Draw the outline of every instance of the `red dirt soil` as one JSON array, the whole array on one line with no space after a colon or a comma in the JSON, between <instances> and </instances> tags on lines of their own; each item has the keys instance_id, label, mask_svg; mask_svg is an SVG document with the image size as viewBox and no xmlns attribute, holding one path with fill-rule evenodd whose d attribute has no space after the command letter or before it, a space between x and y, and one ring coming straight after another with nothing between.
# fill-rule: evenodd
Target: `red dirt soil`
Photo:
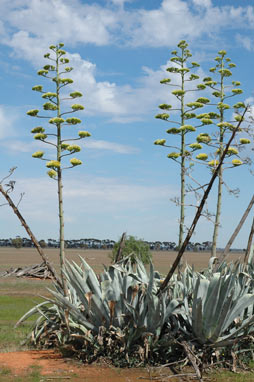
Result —
<instances>
[{"instance_id":1,"label":"red dirt soil","mask_svg":"<svg viewBox=\"0 0 254 382\"><path fill-rule=\"evenodd\" d=\"M30 351L26 351L5 353L0 353L0 366L8 368L12 370L16 374L22 374L32 365L37 365L41 367L41 374L45 375L50 374L57 371L57 370L62 371L66 370L70 371L70 365L62 359L61 355L51 350L42 350L40 351L34 350Z\"/></svg>"},{"instance_id":2,"label":"red dirt soil","mask_svg":"<svg viewBox=\"0 0 254 382\"><path fill-rule=\"evenodd\" d=\"M62 358L62 355L53 350L31 350L27 351L3 353L0 353L0 369L5 368L11 370L12 375L19 376L28 376L31 366L39 366L39 371L41 375L55 378L68 379L69 381L104 382L133 382L140 381L140 377L147 377L147 381L149 378L148 373L143 369L117 369L109 366L93 365L87 365L68 359Z\"/></svg>"}]
</instances>

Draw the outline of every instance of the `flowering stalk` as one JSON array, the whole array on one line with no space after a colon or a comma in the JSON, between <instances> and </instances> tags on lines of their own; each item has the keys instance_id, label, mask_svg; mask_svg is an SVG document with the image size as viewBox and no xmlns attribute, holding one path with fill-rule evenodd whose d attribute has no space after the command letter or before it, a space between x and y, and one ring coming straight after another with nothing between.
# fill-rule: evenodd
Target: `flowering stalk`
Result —
<instances>
[{"instance_id":1,"label":"flowering stalk","mask_svg":"<svg viewBox=\"0 0 254 382\"><path fill-rule=\"evenodd\" d=\"M81 160L72 157L70 160L70 166L66 167L62 167L64 157L75 154L81 150L80 146L68 143L74 140L80 140L90 136L90 133L86 131L79 131L78 137L65 139L63 135L63 126L74 126L82 122L79 118L74 117L62 118L67 114L74 113L84 109L83 105L77 104L71 105L71 110L67 111L62 111L61 109L63 98L61 98L62 89L68 85L73 83L72 79L63 76L70 72L74 69L65 65L69 63L69 59L64 57L66 53L63 49L64 44L60 43L59 44L50 46L51 53L44 54L45 59L50 60L52 64L46 65L42 69L37 72L38 75L51 80L54 84L54 92L43 91L43 85L36 85L31 89L42 94L42 98L47 101L43 105L43 109L51 115L44 116L39 114L39 110L35 109L26 112L30 116L40 118L44 118L48 120L49 125L55 129L53 133L49 132L45 132L45 128L41 126L34 127L31 132L34 134L34 139L50 145L54 146L56 150L56 158L44 158L44 151L38 151L31 155L35 158L47 161L46 166L49 169L47 173L49 177L57 180L58 190L59 237L60 239L60 261L61 277L65 292L67 293L64 273L65 263L64 232L63 191L62 171L68 168L72 168L82 164ZM64 100L72 100L82 96L82 93L76 91L69 94L69 97L64 96ZM48 137L52 137L49 141Z\"/></svg>"},{"instance_id":2,"label":"flowering stalk","mask_svg":"<svg viewBox=\"0 0 254 382\"><path fill-rule=\"evenodd\" d=\"M167 130L167 133L173 136L178 136L180 139L180 144L176 147L171 144L167 145L165 139L159 139L154 142L154 144L176 149L177 151L170 152L167 157L180 164L180 173L181 191L179 205L180 203L180 218L179 231L178 248L182 245L184 232L186 185L186 177L192 165L190 161L193 152L201 148L203 146L186 142L186 136L190 133L196 131L196 127L186 121L196 117L195 111L204 106L204 103L200 97L194 102L185 103L185 97L188 92L199 91L207 87L203 84L199 84L192 88L186 85L190 82L195 81L199 79L199 75L189 72L193 69L199 67L199 63L191 62L188 67L188 59L192 56L188 48L188 44L183 40L178 44L179 52L177 50L173 51L171 61L175 66L167 68L167 71L180 78L180 84L171 84L171 78L166 78L160 81L162 84L177 88L170 93L175 96L180 107L172 108L172 105L164 104L159 105L160 109L164 110L163 114L157 114L155 118L163 120L178 126ZM179 121L173 121L169 119L170 115L166 112L167 110L176 111L179 113Z\"/></svg>"},{"instance_id":3,"label":"flowering stalk","mask_svg":"<svg viewBox=\"0 0 254 382\"><path fill-rule=\"evenodd\" d=\"M208 185L199 204L196 214L193 220L190 228L188 231L184 241L180 249L179 250L174 262L163 282L160 286L157 292L157 295L165 290L175 271L178 265L179 264L189 242L195 230L197 224L201 215L205 204L213 185L215 180L218 176L219 171L228 152L228 150L236 134L239 130L242 122L244 121L244 117L249 107L245 107L242 115L239 115L238 123L233 130L229 139L223 151L219 162L217 166L215 167Z\"/></svg>"},{"instance_id":4,"label":"flowering stalk","mask_svg":"<svg viewBox=\"0 0 254 382\"><path fill-rule=\"evenodd\" d=\"M209 160L207 154L200 154L196 156L196 159L201 160L209 166L213 171L220 161L225 147L225 137L235 129L235 122L239 120L240 116L236 114L235 121L227 122L226 115L227 110L231 109L231 106L225 102L228 99L242 93L241 88L239 90L240 82L236 81L232 81L232 85L228 85L225 80L232 75L231 69L237 66L231 62L230 58L226 57L226 51L221 49L215 59L216 63L215 67L210 69L210 73L217 73L218 81L214 81L211 77L205 77L203 80L205 86L211 89L213 95L216 99L216 103L211 103L209 99L207 99L207 106L212 106L216 105L218 112L214 113L203 113L196 117L202 120L206 120L206 125L214 125L219 128L218 135L213 134L202 133L197 136L197 143L206 145L212 148L212 159ZM220 167L218 175L217 200L212 245L212 252L211 256L216 256L216 249L221 216L222 200L223 172L224 171L226 163ZM238 146L250 143L250 140L242 137L238 143L234 142L227 152L227 158L231 158L230 167L238 167L244 163L239 158ZM246 106L241 102L234 105L234 111L236 112ZM203 159L200 155L204 155Z\"/></svg>"}]
</instances>

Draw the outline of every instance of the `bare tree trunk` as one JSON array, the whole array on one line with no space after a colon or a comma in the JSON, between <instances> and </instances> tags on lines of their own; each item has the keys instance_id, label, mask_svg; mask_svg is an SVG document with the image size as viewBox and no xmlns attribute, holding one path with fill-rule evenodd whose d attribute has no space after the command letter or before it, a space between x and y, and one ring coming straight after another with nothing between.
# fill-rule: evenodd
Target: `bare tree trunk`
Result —
<instances>
[{"instance_id":1,"label":"bare tree trunk","mask_svg":"<svg viewBox=\"0 0 254 382\"><path fill-rule=\"evenodd\" d=\"M181 259L188 244L195 229L197 223L201 215L204 206L212 187L214 182L218 175L220 169L222 165L230 145L234 138L243 120L248 107L246 107L244 111L241 119L238 123L231 136L220 159L220 161L218 165L214 171L211 179L205 191L202 199L196 213L191 226L182 245L174 262L172 266L165 279L158 290L157 295L161 292L166 288L176 269Z\"/></svg>"},{"instance_id":2,"label":"bare tree trunk","mask_svg":"<svg viewBox=\"0 0 254 382\"><path fill-rule=\"evenodd\" d=\"M250 211L253 206L254 202L254 194L249 204L240 221L227 244L222 254L221 254L215 267L214 268L215 273L226 258L228 255L228 254L233 242L241 229Z\"/></svg>"},{"instance_id":3,"label":"bare tree trunk","mask_svg":"<svg viewBox=\"0 0 254 382\"><path fill-rule=\"evenodd\" d=\"M22 226L24 227L27 233L31 239L40 256L42 257L44 263L47 267L52 276L62 288L62 284L58 277L58 276L54 268L50 262L49 262L48 258L44 253L41 247L38 242L25 220L7 192L3 189L2 185L0 183L0 191L5 198L15 214L16 214L20 221Z\"/></svg>"}]
</instances>

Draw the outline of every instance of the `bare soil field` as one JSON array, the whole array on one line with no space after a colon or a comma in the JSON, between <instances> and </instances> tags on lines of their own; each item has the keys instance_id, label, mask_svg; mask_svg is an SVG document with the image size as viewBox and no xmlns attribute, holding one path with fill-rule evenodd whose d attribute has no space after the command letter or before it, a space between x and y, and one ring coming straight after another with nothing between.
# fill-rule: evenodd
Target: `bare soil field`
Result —
<instances>
[{"instance_id":1,"label":"bare soil field","mask_svg":"<svg viewBox=\"0 0 254 382\"><path fill-rule=\"evenodd\" d=\"M0 270L5 270L11 267L15 267L19 266L21 267L43 262L35 248L23 248L19 249L4 247L0 249ZM111 261L109 257L111 250L99 250L67 249L66 252L66 256L68 260L80 263L80 256L84 258L97 274L103 270L103 265L109 265ZM162 274L166 274L173 262L177 254L175 251L152 251L154 267ZM187 252L183 257L183 262L195 267L195 269L199 270L207 267L209 262L210 252ZM44 249L50 261L58 269L59 259L59 249ZM227 261L233 261L240 259L244 256L244 252L230 253Z\"/></svg>"}]
</instances>

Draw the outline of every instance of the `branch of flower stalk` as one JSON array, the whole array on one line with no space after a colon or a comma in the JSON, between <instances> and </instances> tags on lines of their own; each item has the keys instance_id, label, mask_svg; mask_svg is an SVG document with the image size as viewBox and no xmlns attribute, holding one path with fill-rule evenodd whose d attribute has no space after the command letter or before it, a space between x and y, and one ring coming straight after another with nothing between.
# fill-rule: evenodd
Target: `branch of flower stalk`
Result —
<instances>
[{"instance_id":1,"label":"branch of flower stalk","mask_svg":"<svg viewBox=\"0 0 254 382\"><path fill-rule=\"evenodd\" d=\"M17 168L18 167L13 167L9 170L9 174L2 179L0 180L0 184L2 184L4 180L8 179L14 172Z\"/></svg>"},{"instance_id":2,"label":"branch of flower stalk","mask_svg":"<svg viewBox=\"0 0 254 382\"><path fill-rule=\"evenodd\" d=\"M179 250L178 254L171 268L163 282L157 292L157 296L161 292L166 288L176 269L191 238L196 226L199 219L202 213L203 208L210 192L214 182L218 175L220 169L222 165L231 143L240 127L241 124L248 109L248 106L246 106L240 120L237 125L232 134L225 148L220 161L218 165L215 169L211 179L207 187L196 213L191 226L182 245Z\"/></svg>"},{"instance_id":3,"label":"branch of flower stalk","mask_svg":"<svg viewBox=\"0 0 254 382\"><path fill-rule=\"evenodd\" d=\"M12 200L8 194L3 188L1 184L0 185L0 191L5 198L15 214L16 214L20 221L22 226L24 227L27 233L31 239L37 250L39 254L42 258L45 264L52 276L60 287L62 287L62 284L58 277L58 276L54 268L49 261L47 257L44 253L40 245L30 229L25 220L21 214L19 210Z\"/></svg>"}]
</instances>

